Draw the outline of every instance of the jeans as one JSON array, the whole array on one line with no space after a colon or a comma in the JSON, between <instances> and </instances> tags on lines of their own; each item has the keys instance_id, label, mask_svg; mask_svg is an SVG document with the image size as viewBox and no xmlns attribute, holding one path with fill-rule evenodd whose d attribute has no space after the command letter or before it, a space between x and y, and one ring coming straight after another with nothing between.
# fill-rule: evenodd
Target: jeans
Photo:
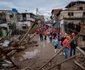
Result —
<instances>
[{"instance_id":1,"label":"jeans","mask_svg":"<svg viewBox=\"0 0 85 70\"><path fill-rule=\"evenodd\" d=\"M61 43L62 42L58 41L58 49L62 48L61 47Z\"/></svg>"},{"instance_id":2,"label":"jeans","mask_svg":"<svg viewBox=\"0 0 85 70\"><path fill-rule=\"evenodd\" d=\"M40 39L42 42L43 38L43 35L41 33L40 35Z\"/></svg>"},{"instance_id":3,"label":"jeans","mask_svg":"<svg viewBox=\"0 0 85 70\"><path fill-rule=\"evenodd\" d=\"M50 42L52 42L52 37L50 37Z\"/></svg>"},{"instance_id":4,"label":"jeans","mask_svg":"<svg viewBox=\"0 0 85 70\"><path fill-rule=\"evenodd\" d=\"M70 55L71 57L73 53L74 56L76 53L76 48L70 48Z\"/></svg>"},{"instance_id":5,"label":"jeans","mask_svg":"<svg viewBox=\"0 0 85 70\"><path fill-rule=\"evenodd\" d=\"M65 53L64 57L65 59L68 58L68 51L69 49L68 48L64 48L64 53Z\"/></svg>"},{"instance_id":6,"label":"jeans","mask_svg":"<svg viewBox=\"0 0 85 70\"><path fill-rule=\"evenodd\" d=\"M47 36L44 36L44 40L48 39L47 38Z\"/></svg>"}]
</instances>

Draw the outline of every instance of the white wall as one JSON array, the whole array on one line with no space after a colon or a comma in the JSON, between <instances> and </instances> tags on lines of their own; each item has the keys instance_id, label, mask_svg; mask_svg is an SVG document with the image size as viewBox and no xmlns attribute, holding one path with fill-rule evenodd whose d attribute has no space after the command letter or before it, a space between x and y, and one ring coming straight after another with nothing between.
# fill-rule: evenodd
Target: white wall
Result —
<instances>
[{"instance_id":1,"label":"white wall","mask_svg":"<svg viewBox=\"0 0 85 70\"><path fill-rule=\"evenodd\" d=\"M29 27L31 25L30 21L27 21L23 22L18 22L16 28L19 30L23 30L22 25L25 24Z\"/></svg>"}]
</instances>

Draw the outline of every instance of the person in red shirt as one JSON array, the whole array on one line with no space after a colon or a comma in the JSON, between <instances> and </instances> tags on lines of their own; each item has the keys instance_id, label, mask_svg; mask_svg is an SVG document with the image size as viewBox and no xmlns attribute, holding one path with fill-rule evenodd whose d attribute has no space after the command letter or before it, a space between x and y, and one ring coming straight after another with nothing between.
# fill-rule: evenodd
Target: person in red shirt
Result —
<instances>
[{"instance_id":1,"label":"person in red shirt","mask_svg":"<svg viewBox=\"0 0 85 70\"><path fill-rule=\"evenodd\" d=\"M39 29L36 29L36 34L40 33L39 32Z\"/></svg>"},{"instance_id":2,"label":"person in red shirt","mask_svg":"<svg viewBox=\"0 0 85 70\"><path fill-rule=\"evenodd\" d=\"M65 46L64 50L65 56L64 57L65 59L68 58L68 53L70 46L70 44L66 45L68 46ZM66 38L62 43L63 46L68 43L68 42L70 38L70 36L66 36Z\"/></svg>"}]
</instances>

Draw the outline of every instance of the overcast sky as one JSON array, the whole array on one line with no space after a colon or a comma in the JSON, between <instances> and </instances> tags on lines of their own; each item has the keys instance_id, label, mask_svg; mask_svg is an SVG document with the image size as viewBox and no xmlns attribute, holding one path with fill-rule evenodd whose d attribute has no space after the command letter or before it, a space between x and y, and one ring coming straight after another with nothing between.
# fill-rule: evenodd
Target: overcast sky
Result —
<instances>
[{"instance_id":1,"label":"overcast sky","mask_svg":"<svg viewBox=\"0 0 85 70\"><path fill-rule=\"evenodd\" d=\"M70 2L72 1L76 1L74 0L0 0L0 9L3 10L12 10L10 9L15 8L20 12L25 12L26 9L28 11L26 12L31 12L35 13L36 12L36 8L38 8L39 12L37 13L42 14L43 14L47 16L51 14L50 13L52 9L63 8ZM84 1L85 1L85 0L84 0Z\"/></svg>"}]
</instances>

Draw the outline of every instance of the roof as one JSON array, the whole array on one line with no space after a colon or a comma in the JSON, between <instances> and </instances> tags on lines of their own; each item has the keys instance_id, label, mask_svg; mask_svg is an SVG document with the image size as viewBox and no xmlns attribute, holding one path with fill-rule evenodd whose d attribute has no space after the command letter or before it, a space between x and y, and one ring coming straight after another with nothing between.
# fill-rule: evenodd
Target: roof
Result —
<instances>
[{"instance_id":1,"label":"roof","mask_svg":"<svg viewBox=\"0 0 85 70\"><path fill-rule=\"evenodd\" d=\"M31 13L18 13L21 14L30 14L35 16L35 14Z\"/></svg>"},{"instance_id":2,"label":"roof","mask_svg":"<svg viewBox=\"0 0 85 70\"><path fill-rule=\"evenodd\" d=\"M85 11L85 10L72 10L74 9L70 10L67 9L62 11Z\"/></svg>"},{"instance_id":3,"label":"roof","mask_svg":"<svg viewBox=\"0 0 85 70\"><path fill-rule=\"evenodd\" d=\"M65 8L69 8L77 4L85 4L85 1L73 1L69 3Z\"/></svg>"},{"instance_id":4,"label":"roof","mask_svg":"<svg viewBox=\"0 0 85 70\"><path fill-rule=\"evenodd\" d=\"M61 9L53 9L51 13L55 15L56 15L63 10Z\"/></svg>"},{"instance_id":5,"label":"roof","mask_svg":"<svg viewBox=\"0 0 85 70\"><path fill-rule=\"evenodd\" d=\"M12 12L12 10L0 10L1 11L7 12L6 11L8 12Z\"/></svg>"}]
</instances>

